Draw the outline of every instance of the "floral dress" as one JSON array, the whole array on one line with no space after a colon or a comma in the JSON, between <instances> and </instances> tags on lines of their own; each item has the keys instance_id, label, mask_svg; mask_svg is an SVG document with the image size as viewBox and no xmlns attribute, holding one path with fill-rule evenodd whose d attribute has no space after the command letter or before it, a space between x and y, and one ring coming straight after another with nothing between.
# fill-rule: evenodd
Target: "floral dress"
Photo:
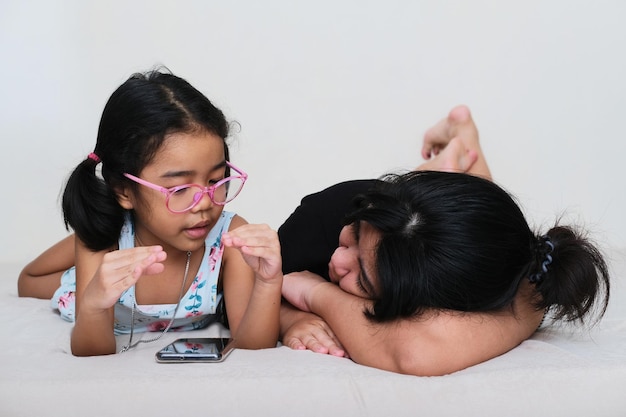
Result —
<instances>
[{"instance_id":1,"label":"floral dress","mask_svg":"<svg viewBox=\"0 0 626 417\"><path fill-rule=\"evenodd\" d=\"M223 211L218 221L209 233L205 241L205 252L198 272L186 294L182 298L174 321L170 330L189 330L203 328L219 319L221 314L219 310L222 294L218 292L218 281L224 248L221 241L222 234L227 231L235 213ZM142 305L135 305L135 288L133 285L121 295L115 306L114 334L125 334L130 332L132 311L134 305L134 332L161 331L168 325L176 308L176 304ZM73 322L75 318L75 299L76 281L75 266L64 273L61 279L61 286L56 291L51 300L52 308L59 311L61 318L68 321ZM134 225L128 216L119 238L119 249L125 249L134 247Z\"/></svg>"}]
</instances>

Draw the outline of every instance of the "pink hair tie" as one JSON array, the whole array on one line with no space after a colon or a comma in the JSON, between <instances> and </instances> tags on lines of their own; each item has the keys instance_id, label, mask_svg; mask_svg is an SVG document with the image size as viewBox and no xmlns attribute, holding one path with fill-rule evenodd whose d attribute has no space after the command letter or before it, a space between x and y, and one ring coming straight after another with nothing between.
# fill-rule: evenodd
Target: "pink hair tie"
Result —
<instances>
[{"instance_id":1,"label":"pink hair tie","mask_svg":"<svg viewBox=\"0 0 626 417\"><path fill-rule=\"evenodd\" d=\"M94 152L90 152L92 153L89 153L88 158L96 162L97 163L101 162L101 160Z\"/></svg>"}]
</instances>

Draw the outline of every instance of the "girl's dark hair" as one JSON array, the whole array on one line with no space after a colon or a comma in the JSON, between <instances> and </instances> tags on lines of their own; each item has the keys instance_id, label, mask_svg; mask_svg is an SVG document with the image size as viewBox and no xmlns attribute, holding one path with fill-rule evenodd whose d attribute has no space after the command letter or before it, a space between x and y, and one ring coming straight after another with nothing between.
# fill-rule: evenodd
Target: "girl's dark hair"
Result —
<instances>
[{"instance_id":1,"label":"girl's dark hair","mask_svg":"<svg viewBox=\"0 0 626 417\"><path fill-rule=\"evenodd\" d=\"M537 309L552 307L555 318L581 322L598 302L601 306L598 319L607 308L609 293L609 279L607 267L602 255L592 243L571 227L555 226L542 237L532 232L519 207L508 193L491 181L467 174L425 171L385 176L378 187L355 198L356 209L346 218L346 223L365 221L381 232L376 254L376 271L378 278L378 293L372 309L365 313L372 319L379 322L418 315L428 308L468 311L494 311L510 306L522 281L530 279L539 294L536 304Z\"/></svg>"},{"instance_id":2,"label":"girl's dark hair","mask_svg":"<svg viewBox=\"0 0 626 417\"><path fill-rule=\"evenodd\" d=\"M230 160L226 141L229 131L229 125L222 112L211 103L204 95L183 79L163 70L156 70L133 75L112 93L103 111L94 152L102 163L101 168L102 180L96 173L96 161L88 157L79 164L69 177L62 198L62 206L66 228L72 228L89 249L97 251L111 247L117 243L124 222L125 210L118 203L115 192L116 187L129 182L122 173L137 175L150 162L168 134L204 130L224 139L225 159ZM138 185L131 183L134 188Z\"/></svg>"}]
</instances>

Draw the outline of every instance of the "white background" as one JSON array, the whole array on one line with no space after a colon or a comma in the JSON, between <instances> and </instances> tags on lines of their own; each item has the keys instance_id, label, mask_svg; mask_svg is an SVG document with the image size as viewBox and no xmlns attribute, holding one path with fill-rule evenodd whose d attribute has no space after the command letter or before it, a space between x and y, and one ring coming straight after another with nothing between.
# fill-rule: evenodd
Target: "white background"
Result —
<instances>
[{"instance_id":1,"label":"white background","mask_svg":"<svg viewBox=\"0 0 626 417\"><path fill-rule=\"evenodd\" d=\"M66 176L94 147L100 113L111 92L131 74L162 64L192 83L241 126L232 139L233 161L251 175L243 194L229 207L253 222L265 222L277 228L304 195L341 180L377 176L391 170L412 168L421 162L419 151L423 132L457 103L469 104L480 130L482 142L496 181L517 196L533 225L548 226L559 216L588 227L601 245L626 247L625 194L624 187L626 88L626 1L468 1L408 0L299 2L286 0L242 1L42 1L1 0L0 9L0 173L2 184L0 262L26 262L66 234L58 201Z\"/></svg>"}]
</instances>

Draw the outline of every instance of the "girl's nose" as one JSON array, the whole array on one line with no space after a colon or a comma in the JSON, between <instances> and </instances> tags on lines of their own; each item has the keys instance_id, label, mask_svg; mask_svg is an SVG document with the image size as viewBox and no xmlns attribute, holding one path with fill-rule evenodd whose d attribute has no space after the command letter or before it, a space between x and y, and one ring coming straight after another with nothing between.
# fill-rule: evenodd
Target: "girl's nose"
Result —
<instances>
[{"instance_id":1,"label":"girl's nose","mask_svg":"<svg viewBox=\"0 0 626 417\"><path fill-rule=\"evenodd\" d=\"M210 209L214 204L207 191L197 193L200 195L195 196L198 200L196 204L192 209L191 211L195 212Z\"/></svg>"}]
</instances>

